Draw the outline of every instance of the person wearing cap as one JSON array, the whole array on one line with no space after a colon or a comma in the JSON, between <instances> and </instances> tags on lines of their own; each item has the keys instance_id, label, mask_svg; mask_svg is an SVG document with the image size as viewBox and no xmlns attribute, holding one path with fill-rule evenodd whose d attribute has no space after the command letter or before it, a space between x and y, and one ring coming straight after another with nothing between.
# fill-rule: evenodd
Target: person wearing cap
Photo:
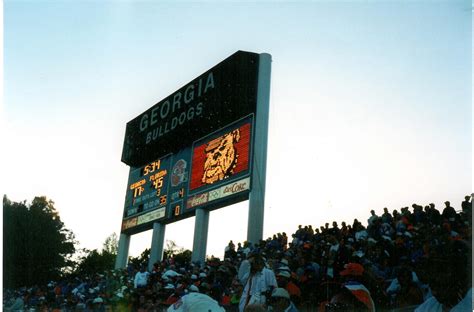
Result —
<instances>
[{"instance_id":1,"label":"person wearing cap","mask_svg":"<svg viewBox=\"0 0 474 312\"><path fill-rule=\"evenodd\" d=\"M92 301L93 311L98 311L102 312L105 311L104 301L101 297L97 297Z\"/></svg>"},{"instance_id":2,"label":"person wearing cap","mask_svg":"<svg viewBox=\"0 0 474 312\"><path fill-rule=\"evenodd\" d=\"M361 264L357 263L349 263L344 266L344 270L341 271L339 275L346 280L340 293L334 296L330 301L342 304L347 304L350 306L354 306L356 307L361 303L366 307L367 311L375 311L375 305L369 290L360 282L365 270ZM351 294L354 298L353 298L347 294Z\"/></svg>"},{"instance_id":3,"label":"person wearing cap","mask_svg":"<svg viewBox=\"0 0 474 312\"><path fill-rule=\"evenodd\" d=\"M225 312L225 309L220 306L217 301L208 296L204 294L193 292L183 296L166 310L169 312L192 312L196 311L215 312Z\"/></svg>"},{"instance_id":4,"label":"person wearing cap","mask_svg":"<svg viewBox=\"0 0 474 312\"><path fill-rule=\"evenodd\" d=\"M277 274L277 277L278 287L285 289L289 293L291 298L294 299L296 298L297 302L301 299L301 291L299 287L294 283L291 280L291 274L286 271L282 271Z\"/></svg>"},{"instance_id":5,"label":"person wearing cap","mask_svg":"<svg viewBox=\"0 0 474 312\"><path fill-rule=\"evenodd\" d=\"M280 312L298 312L298 310L290 299L290 296L288 292L283 288L275 288L272 293L270 301L269 306L271 306L273 310L271 311Z\"/></svg>"}]
</instances>

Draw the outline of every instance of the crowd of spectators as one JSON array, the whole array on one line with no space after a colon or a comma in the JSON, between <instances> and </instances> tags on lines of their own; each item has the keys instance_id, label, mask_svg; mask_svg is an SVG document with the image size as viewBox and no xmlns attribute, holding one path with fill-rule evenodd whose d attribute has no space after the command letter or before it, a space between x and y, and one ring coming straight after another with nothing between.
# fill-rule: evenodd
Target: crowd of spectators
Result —
<instances>
[{"instance_id":1,"label":"crowd of spectators","mask_svg":"<svg viewBox=\"0 0 474 312\"><path fill-rule=\"evenodd\" d=\"M199 311L199 308L191 308L191 302L206 302L207 311L418 311L472 311L471 253L472 199L467 195L458 212L447 202L441 212L432 203L424 207L416 204L389 212L386 207L379 216L373 209L365 227L357 218L351 223L335 221L316 228L300 225L294 234L278 233L254 245L247 242L234 244L231 240L225 250L224 259L210 258L203 265L186 261L182 263L173 258L154 264L152 271L143 266L103 272L90 276L76 277L39 286L3 291L3 307L6 311Z\"/></svg>"}]
</instances>

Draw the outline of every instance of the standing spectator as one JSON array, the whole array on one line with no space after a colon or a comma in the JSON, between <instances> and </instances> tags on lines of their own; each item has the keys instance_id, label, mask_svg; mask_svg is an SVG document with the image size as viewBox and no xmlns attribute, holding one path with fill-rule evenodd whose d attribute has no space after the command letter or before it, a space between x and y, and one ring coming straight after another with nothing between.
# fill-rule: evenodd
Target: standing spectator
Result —
<instances>
[{"instance_id":1,"label":"standing spectator","mask_svg":"<svg viewBox=\"0 0 474 312\"><path fill-rule=\"evenodd\" d=\"M470 203L471 196L465 196L465 201L462 202L462 209L463 213L467 214L470 218L471 215L472 209L472 200Z\"/></svg>"},{"instance_id":2,"label":"standing spectator","mask_svg":"<svg viewBox=\"0 0 474 312\"><path fill-rule=\"evenodd\" d=\"M273 272L265 267L265 265L262 256L258 254L254 254L249 258L250 268L250 273L244 288L239 304L239 310L240 312L244 311L245 307L250 304L266 304L266 297L273 289L277 287L277 284L275 276Z\"/></svg>"},{"instance_id":3,"label":"standing spectator","mask_svg":"<svg viewBox=\"0 0 474 312\"><path fill-rule=\"evenodd\" d=\"M456 212L454 208L450 206L450 202L446 200L445 205L446 207L443 209L442 216L445 219L449 220L450 222L454 222L456 217Z\"/></svg>"},{"instance_id":4,"label":"standing spectator","mask_svg":"<svg viewBox=\"0 0 474 312\"><path fill-rule=\"evenodd\" d=\"M392 220L393 219L391 214L389 212L387 207L384 208L384 214L383 212L381 219L382 217L382 223L384 223L391 224Z\"/></svg>"},{"instance_id":5,"label":"standing spectator","mask_svg":"<svg viewBox=\"0 0 474 312\"><path fill-rule=\"evenodd\" d=\"M372 210L370 211L371 215L368 220L368 226L372 226L374 224L375 220L377 220L379 217L376 215L374 210Z\"/></svg>"},{"instance_id":6,"label":"standing spectator","mask_svg":"<svg viewBox=\"0 0 474 312\"><path fill-rule=\"evenodd\" d=\"M140 271L136 273L134 280L134 287L137 288L141 288L146 287L148 281L149 271L148 273L145 269L145 266L141 266Z\"/></svg>"},{"instance_id":7,"label":"standing spectator","mask_svg":"<svg viewBox=\"0 0 474 312\"><path fill-rule=\"evenodd\" d=\"M282 244L283 250L286 250L287 249L288 239L287 234L284 232L283 231L282 238Z\"/></svg>"},{"instance_id":8,"label":"standing spectator","mask_svg":"<svg viewBox=\"0 0 474 312\"><path fill-rule=\"evenodd\" d=\"M226 258L234 257L236 253L235 248L235 246L232 240L231 239L227 247L226 245L224 256Z\"/></svg>"}]
</instances>

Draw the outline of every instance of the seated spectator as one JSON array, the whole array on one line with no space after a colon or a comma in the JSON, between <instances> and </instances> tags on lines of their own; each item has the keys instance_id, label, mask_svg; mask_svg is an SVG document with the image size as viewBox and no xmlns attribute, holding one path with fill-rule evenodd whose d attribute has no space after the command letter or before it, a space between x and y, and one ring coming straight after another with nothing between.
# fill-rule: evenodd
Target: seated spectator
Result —
<instances>
[{"instance_id":1,"label":"seated spectator","mask_svg":"<svg viewBox=\"0 0 474 312\"><path fill-rule=\"evenodd\" d=\"M339 293L332 297L330 302L326 304L324 308L326 312L359 311L376 311L370 309L360 298L354 295L354 292L345 287L343 287L339 292ZM364 290L361 291L364 292Z\"/></svg>"},{"instance_id":2,"label":"seated spectator","mask_svg":"<svg viewBox=\"0 0 474 312\"><path fill-rule=\"evenodd\" d=\"M375 311L375 305L370 292L362 283L362 280L365 269L361 264L357 263L349 263L345 265L345 269L340 272L340 276L344 278L343 288L340 293L331 299L331 303L337 302L342 303L349 305L349 311L353 305L353 309L359 311L358 304L360 307L359 302L364 304L365 308L361 311L367 310L368 311ZM348 296L349 292L353 297Z\"/></svg>"},{"instance_id":3,"label":"seated spectator","mask_svg":"<svg viewBox=\"0 0 474 312\"><path fill-rule=\"evenodd\" d=\"M397 275L397 279L400 287L395 297L395 308L403 308L418 305L423 302L423 294L421 288L413 281L412 274L411 270L403 266L399 271Z\"/></svg>"},{"instance_id":4,"label":"seated spectator","mask_svg":"<svg viewBox=\"0 0 474 312\"><path fill-rule=\"evenodd\" d=\"M277 274L277 279L278 287L285 289L289 294L292 301L299 303L301 299L301 291L299 287L291 280L291 275L289 272L285 271L281 271L281 272Z\"/></svg>"}]
</instances>

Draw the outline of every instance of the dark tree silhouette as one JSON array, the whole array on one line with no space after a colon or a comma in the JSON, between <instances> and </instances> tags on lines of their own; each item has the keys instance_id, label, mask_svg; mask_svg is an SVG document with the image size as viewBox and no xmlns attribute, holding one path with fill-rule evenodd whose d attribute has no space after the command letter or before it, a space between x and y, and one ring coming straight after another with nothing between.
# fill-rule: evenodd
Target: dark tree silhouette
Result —
<instances>
[{"instance_id":1,"label":"dark tree silhouette","mask_svg":"<svg viewBox=\"0 0 474 312\"><path fill-rule=\"evenodd\" d=\"M118 245L117 235L114 233L107 237L103 245L101 252L96 249L90 251L84 248L83 252L86 254L80 258L76 268L75 273L79 275L89 275L114 269L115 260L117 255L117 251Z\"/></svg>"},{"instance_id":2,"label":"dark tree silhouette","mask_svg":"<svg viewBox=\"0 0 474 312\"><path fill-rule=\"evenodd\" d=\"M71 269L74 263L71 258L75 251L75 243L74 234L70 230L65 228L54 206L54 202L44 197L35 197L29 206L26 202L11 202L5 194L3 198L3 242L4 246L3 269L4 275L3 279L4 287L28 286L42 283L59 278L65 272Z\"/></svg>"}]
</instances>

